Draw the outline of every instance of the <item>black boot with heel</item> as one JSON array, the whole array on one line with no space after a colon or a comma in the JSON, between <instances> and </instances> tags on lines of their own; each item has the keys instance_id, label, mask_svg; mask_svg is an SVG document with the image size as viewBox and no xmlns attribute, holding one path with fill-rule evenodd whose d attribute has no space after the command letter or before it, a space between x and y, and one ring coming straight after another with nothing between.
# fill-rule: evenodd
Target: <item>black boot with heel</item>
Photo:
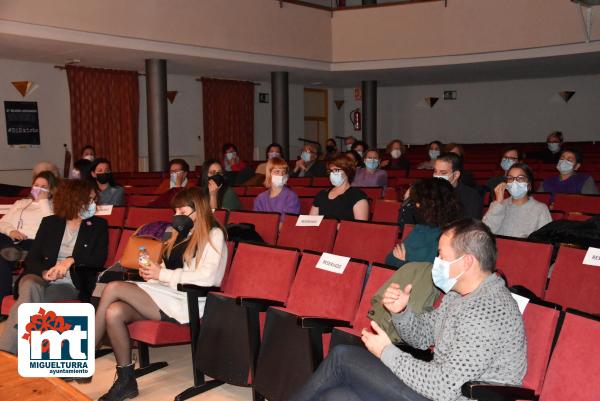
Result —
<instances>
[{"instance_id":1,"label":"black boot with heel","mask_svg":"<svg viewBox=\"0 0 600 401\"><path fill-rule=\"evenodd\" d=\"M117 377L112 386L107 393L100 397L98 401L122 401L129 398L133 398L137 397L139 393L135 375L135 366L133 362L131 364L123 366L117 366Z\"/></svg>"}]
</instances>

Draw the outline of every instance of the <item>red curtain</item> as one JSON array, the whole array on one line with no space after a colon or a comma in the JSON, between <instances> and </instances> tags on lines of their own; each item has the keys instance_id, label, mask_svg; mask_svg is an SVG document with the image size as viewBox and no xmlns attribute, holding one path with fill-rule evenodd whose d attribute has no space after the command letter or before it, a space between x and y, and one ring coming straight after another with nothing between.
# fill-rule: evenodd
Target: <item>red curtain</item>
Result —
<instances>
[{"instance_id":1,"label":"red curtain","mask_svg":"<svg viewBox=\"0 0 600 401\"><path fill-rule=\"evenodd\" d=\"M204 145L205 153L205 159L213 158L222 159L222 145L226 143L232 143L236 145L239 151L239 155L242 160L253 160L254 128L254 84L250 82L202 78L203 106Z\"/></svg>"},{"instance_id":2,"label":"red curtain","mask_svg":"<svg viewBox=\"0 0 600 401\"><path fill-rule=\"evenodd\" d=\"M67 66L67 71L70 99L72 147L75 160L79 155L82 147L89 144L95 147L97 156L109 158L113 171L138 171L138 132L139 98L138 75L136 71L125 71L71 66Z\"/></svg>"}]
</instances>

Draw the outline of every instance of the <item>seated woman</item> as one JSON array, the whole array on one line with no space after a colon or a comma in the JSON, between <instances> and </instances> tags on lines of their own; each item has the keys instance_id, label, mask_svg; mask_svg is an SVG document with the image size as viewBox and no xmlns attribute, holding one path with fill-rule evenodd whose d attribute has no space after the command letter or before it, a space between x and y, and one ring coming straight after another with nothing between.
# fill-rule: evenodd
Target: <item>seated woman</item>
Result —
<instances>
[{"instance_id":1,"label":"seated woman","mask_svg":"<svg viewBox=\"0 0 600 401\"><path fill-rule=\"evenodd\" d=\"M199 180L198 184L203 190L205 194L209 196L209 201L211 209L220 209L220 208L233 210L241 208L241 204L237 195L224 179L223 168L220 162L214 159L205 161L202 168L202 174Z\"/></svg>"},{"instance_id":2,"label":"seated woman","mask_svg":"<svg viewBox=\"0 0 600 401\"><path fill-rule=\"evenodd\" d=\"M223 159L222 164L225 176L226 176L228 181L233 185L243 185L246 181L254 176L254 172L246 162L240 159L238 148L233 143L225 143L222 148Z\"/></svg>"},{"instance_id":3,"label":"seated woman","mask_svg":"<svg viewBox=\"0 0 600 401\"><path fill-rule=\"evenodd\" d=\"M300 202L298 196L290 189L286 185L288 178L287 172L288 166L285 160L276 157L267 161L266 172L266 176L264 184L269 189L256 197L254 201L253 211L276 212L281 214L281 222L286 213L293 214L300 214Z\"/></svg>"},{"instance_id":4,"label":"seated woman","mask_svg":"<svg viewBox=\"0 0 600 401\"><path fill-rule=\"evenodd\" d=\"M274 158L283 158L283 151L282 146L277 143L271 143L266 149L266 161L270 160ZM267 162L263 162L258 165L255 171L256 174L266 175Z\"/></svg>"},{"instance_id":5,"label":"seated woman","mask_svg":"<svg viewBox=\"0 0 600 401\"><path fill-rule=\"evenodd\" d=\"M330 160L337 156L339 153L335 139L331 138L328 138L326 142L326 149L325 160Z\"/></svg>"},{"instance_id":6,"label":"seated woman","mask_svg":"<svg viewBox=\"0 0 600 401\"><path fill-rule=\"evenodd\" d=\"M352 187L381 187L385 188L387 185L387 174L385 171L378 168L380 159L378 151L374 150L370 150L366 153L364 161L365 167L357 169L355 176L352 182Z\"/></svg>"},{"instance_id":7,"label":"seated woman","mask_svg":"<svg viewBox=\"0 0 600 401\"><path fill-rule=\"evenodd\" d=\"M579 150L572 148L568 148L561 151L557 167L559 175L547 178L543 181L538 190L540 192L563 193L574 194L598 194L599 192L593 177L588 174L578 172L583 160L582 154Z\"/></svg>"},{"instance_id":8,"label":"seated woman","mask_svg":"<svg viewBox=\"0 0 600 401\"><path fill-rule=\"evenodd\" d=\"M351 147L351 151L355 151L360 157L361 160L364 160L366 152L368 148L367 144L365 142L358 140L359 141L354 141Z\"/></svg>"},{"instance_id":9,"label":"seated woman","mask_svg":"<svg viewBox=\"0 0 600 401\"><path fill-rule=\"evenodd\" d=\"M37 175L33 181L30 194L27 198L16 201L0 220L0 301L4 296L12 293L12 271L15 266L15 262L22 260L31 246L43 218L52 214L52 198L58 182L55 176L50 171L43 171Z\"/></svg>"},{"instance_id":10,"label":"seated woman","mask_svg":"<svg viewBox=\"0 0 600 401\"><path fill-rule=\"evenodd\" d=\"M388 144L386 148L386 152L381 163L381 168L388 170L404 170L408 173L410 169L410 164L409 160L405 157L406 153L406 148L403 144L401 140L396 139L392 141Z\"/></svg>"},{"instance_id":11,"label":"seated woman","mask_svg":"<svg viewBox=\"0 0 600 401\"><path fill-rule=\"evenodd\" d=\"M433 170L434 168L435 161L440 154L443 146L441 142L436 140L431 142L428 147L428 156L429 160L420 163L417 167L417 169Z\"/></svg>"},{"instance_id":12,"label":"seated woman","mask_svg":"<svg viewBox=\"0 0 600 401\"><path fill-rule=\"evenodd\" d=\"M416 225L402 243L398 244L386 258L386 263L399 268L409 262L433 262L438 253L438 243L442 227L459 218L460 214L460 207L452 186L448 181L437 178L430 178L416 181L410 188L402 209L400 218L404 223Z\"/></svg>"},{"instance_id":13,"label":"seated woman","mask_svg":"<svg viewBox=\"0 0 600 401\"><path fill-rule=\"evenodd\" d=\"M488 211L483 218L483 222L487 225L494 234L521 238L525 238L535 231L552 221L551 215L546 204L537 201L530 196L534 185L534 178L532 170L525 163L514 163L508 171L505 182L498 184L494 190L496 200L490 204ZM505 189L510 193L510 198L504 199Z\"/></svg>"},{"instance_id":14,"label":"seated woman","mask_svg":"<svg viewBox=\"0 0 600 401\"><path fill-rule=\"evenodd\" d=\"M318 159L318 151L316 145L307 142L303 147L300 159L297 160L294 168L290 175L293 177L322 177L326 175L326 170L324 162Z\"/></svg>"},{"instance_id":15,"label":"seated woman","mask_svg":"<svg viewBox=\"0 0 600 401\"><path fill-rule=\"evenodd\" d=\"M500 184L504 182L509 169L516 163L522 163L524 158L523 152L516 148L512 147L505 150L502 157L500 164L501 167L504 172L502 176L491 177L486 184L486 191L490 193L490 199L494 201L494 192L496 187Z\"/></svg>"},{"instance_id":16,"label":"seated woman","mask_svg":"<svg viewBox=\"0 0 600 401\"><path fill-rule=\"evenodd\" d=\"M161 265L150 262L148 266L140 266L139 275L146 281L140 282L129 282L115 281L108 284L102 294L96 313L96 347L107 331L115 355L117 366L117 378L107 393L102 396L99 400L120 400L137 396L138 390L131 355L131 344L127 324L139 320L158 320L185 323L189 322L186 294L177 290L177 285L181 283L203 286L219 286L225 272L227 257L226 235L223 229L215 219L211 210L208 197L200 188L189 188L178 193L173 200L174 211L172 237L167 241ZM205 299L200 299L200 314L203 313Z\"/></svg>"},{"instance_id":17,"label":"seated woman","mask_svg":"<svg viewBox=\"0 0 600 401\"><path fill-rule=\"evenodd\" d=\"M454 143L448 143L444 148L444 152L448 152L453 153L459 156L461 160L461 174L459 180L463 184L473 188L477 189L477 183L474 176L472 172L464 169L464 149L461 145Z\"/></svg>"},{"instance_id":18,"label":"seated woman","mask_svg":"<svg viewBox=\"0 0 600 401\"><path fill-rule=\"evenodd\" d=\"M350 158L344 155L340 155L328 162L329 175L333 188L324 190L317 194L310 211L310 215L323 215L327 218L342 220L368 220L369 216L369 207L367 195L359 189L351 186L355 173L355 164Z\"/></svg>"},{"instance_id":19,"label":"seated woman","mask_svg":"<svg viewBox=\"0 0 600 401\"><path fill-rule=\"evenodd\" d=\"M116 184L111 171L111 165L109 160L105 158L95 158L91 165L88 178L94 185L98 194L98 205L108 205L121 206L125 204L125 195L124 188Z\"/></svg>"},{"instance_id":20,"label":"seated woman","mask_svg":"<svg viewBox=\"0 0 600 401\"><path fill-rule=\"evenodd\" d=\"M53 198L54 215L44 217L25 260L25 271L18 281L18 299L11 308L8 319L0 338L0 349L15 354L17 350L17 334L18 308L23 303L53 302L78 299L88 303L94 288L98 271L103 268L107 256L108 242L108 227L105 220L94 216L96 193L90 182L82 180L63 181L59 186Z\"/></svg>"}]
</instances>

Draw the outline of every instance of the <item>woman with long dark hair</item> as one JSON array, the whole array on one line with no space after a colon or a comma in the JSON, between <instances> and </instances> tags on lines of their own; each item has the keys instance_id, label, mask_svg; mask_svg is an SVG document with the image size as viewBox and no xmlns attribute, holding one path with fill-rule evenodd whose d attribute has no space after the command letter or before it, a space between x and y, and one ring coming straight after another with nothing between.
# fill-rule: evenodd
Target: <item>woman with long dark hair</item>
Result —
<instances>
[{"instance_id":1,"label":"woman with long dark hair","mask_svg":"<svg viewBox=\"0 0 600 401\"><path fill-rule=\"evenodd\" d=\"M201 177L199 179L198 185L202 188L204 192L209 198L210 208L215 209L221 208L228 209L241 209L241 204L236 194L227 183L225 179L223 167L219 161L212 159L214 160L208 160L203 164Z\"/></svg>"},{"instance_id":2,"label":"woman with long dark hair","mask_svg":"<svg viewBox=\"0 0 600 401\"><path fill-rule=\"evenodd\" d=\"M109 160L105 158L96 158L92 163L89 171L88 178L95 186L98 193L98 205L108 205L121 206L125 204L125 195L124 188L117 185L112 174L111 164Z\"/></svg>"}]
</instances>

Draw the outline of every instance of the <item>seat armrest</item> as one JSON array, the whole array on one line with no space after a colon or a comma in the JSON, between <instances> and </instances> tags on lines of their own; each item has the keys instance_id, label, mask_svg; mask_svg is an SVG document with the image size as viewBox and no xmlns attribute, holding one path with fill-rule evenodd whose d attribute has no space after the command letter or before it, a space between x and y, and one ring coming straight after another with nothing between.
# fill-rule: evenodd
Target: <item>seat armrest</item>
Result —
<instances>
[{"instance_id":1,"label":"seat armrest","mask_svg":"<svg viewBox=\"0 0 600 401\"><path fill-rule=\"evenodd\" d=\"M304 328L313 329L317 329L321 330L325 332L330 332L335 327L351 327L350 323L346 321L333 319L314 317L303 317L299 316L298 319L298 325Z\"/></svg>"},{"instance_id":2,"label":"seat armrest","mask_svg":"<svg viewBox=\"0 0 600 401\"><path fill-rule=\"evenodd\" d=\"M280 301L271 300L259 298L243 297L236 297L236 304L243 306L257 307L261 311L266 311L270 306L279 307L283 307L284 303Z\"/></svg>"},{"instance_id":3,"label":"seat armrest","mask_svg":"<svg viewBox=\"0 0 600 401\"><path fill-rule=\"evenodd\" d=\"M521 400L537 400L538 398L535 394L534 390L522 387L498 383L478 381L471 381L462 385L462 395L470 399L482 401L498 401Z\"/></svg>"},{"instance_id":4,"label":"seat armrest","mask_svg":"<svg viewBox=\"0 0 600 401\"><path fill-rule=\"evenodd\" d=\"M202 297L206 297L209 292L219 292L221 287L204 287L191 284L177 284L177 290L182 292L186 292L189 296Z\"/></svg>"}]
</instances>

